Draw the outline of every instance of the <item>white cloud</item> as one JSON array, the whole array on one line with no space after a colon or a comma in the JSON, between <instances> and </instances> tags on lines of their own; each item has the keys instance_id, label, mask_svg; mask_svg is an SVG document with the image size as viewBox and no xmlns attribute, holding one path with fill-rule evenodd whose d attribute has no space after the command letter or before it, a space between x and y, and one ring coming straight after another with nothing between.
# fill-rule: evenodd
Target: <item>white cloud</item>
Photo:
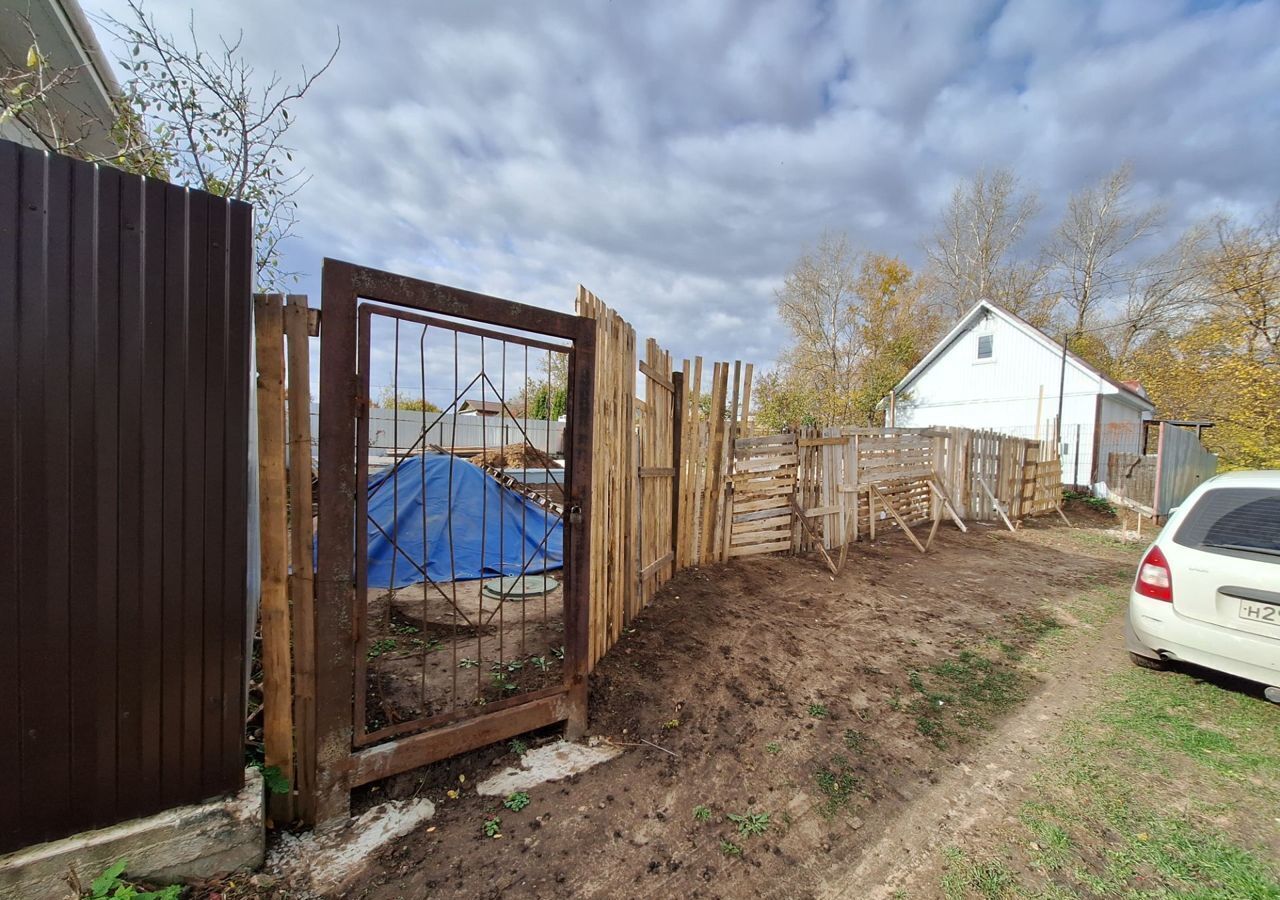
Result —
<instances>
[{"instance_id":1,"label":"white cloud","mask_svg":"<svg viewBox=\"0 0 1280 900\"><path fill-rule=\"evenodd\" d=\"M1247 214L1280 198L1280 47L1280 3L1258 2L1207 7L1161 0L960 2L703 2L684 4L272 3L234 1L196 9L201 33L245 31L245 49L261 72L320 61L340 24L345 42L335 66L296 110L296 157L315 176L301 197L299 238L288 251L289 265L308 274L300 289L319 295L319 258L329 255L565 310L581 281L674 353L771 361L785 339L773 310L773 290L802 248L825 229L847 230L859 245L921 262L920 244L956 181L984 167L1010 165L1043 194L1045 212L1033 233L1049 230L1071 191L1132 159L1141 196L1170 206L1170 232L1219 208ZM150 0L165 27L183 29L189 8ZM90 0L90 12L120 9L120 0Z\"/></svg>"}]
</instances>

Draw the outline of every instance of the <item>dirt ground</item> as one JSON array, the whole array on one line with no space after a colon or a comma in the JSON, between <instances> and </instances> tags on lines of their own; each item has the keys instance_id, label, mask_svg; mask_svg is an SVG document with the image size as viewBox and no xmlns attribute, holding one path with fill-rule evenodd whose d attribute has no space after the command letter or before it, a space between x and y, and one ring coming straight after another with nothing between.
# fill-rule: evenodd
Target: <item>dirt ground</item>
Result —
<instances>
[{"instance_id":1,"label":"dirt ground","mask_svg":"<svg viewBox=\"0 0 1280 900\"><path fill-rule=\"evenodd\" d=\"M511 697L556 683L563 678L563 588L557 585L547 594L499 599L482 592L487 580L432 585L417 584L390 592L383 589L369 591L365 720L367 732L451 710Z\"/></svg>"},{"instance_id":2,"label":"dirt ground","mask_svg":"<svg viewBox=\"0 0 1280 900\"><path fill-rule=\"evenodd\" d=\"M1115 522L1082 508L1069 510L1075 529L1041 518L1015 533L976 524L967 536L947 527L923 557L899 533L853 548L844 571L834 580L814 559L762 558L684 572L666 586L592 674L590 733L627 749L620 758L571 780L532 789L528 806L515 812L468 789L487 774L516 760L511 749L500 745L401 776L372 791L368 799L415 794L438 802L436 819L377 857L342 896L363 898L434 897L800 897L832 894L831 873L850 873L917 799L929 798L940 783L968 784L954 774L973 760L986 733L1034 687L1001 680L1004 664L983 663L974 648L999 648L992 658L1016 660L1072 614L1054 612L1067 597L1128 584L1136 551L1103 535ZM939 709L952 699L924 684L959 659L982 662L981 703L960 698L954 711ZM485 836L484 822L496 814L501 837Z\"/></svg>"}]
</instances>

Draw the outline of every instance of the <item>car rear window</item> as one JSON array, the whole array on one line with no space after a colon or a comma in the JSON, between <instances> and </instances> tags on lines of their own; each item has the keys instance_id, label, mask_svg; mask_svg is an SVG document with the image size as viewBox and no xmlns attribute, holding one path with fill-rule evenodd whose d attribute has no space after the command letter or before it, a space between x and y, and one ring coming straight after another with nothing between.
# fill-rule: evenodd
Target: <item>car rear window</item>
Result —
<instances>
[{"instance_id":1,"label":"car rear window","mask_svg":"<svg viewBox=\"0 0 1280 900\"><path fill-rule=\"evenodd\" d=\"M1188 547L1231 554L1243 554L1280 561L1280 490L1261 488L1221 488L1206 491L1190 511L1174 537L1175 543Z\"/></svg>"}]
</instances>

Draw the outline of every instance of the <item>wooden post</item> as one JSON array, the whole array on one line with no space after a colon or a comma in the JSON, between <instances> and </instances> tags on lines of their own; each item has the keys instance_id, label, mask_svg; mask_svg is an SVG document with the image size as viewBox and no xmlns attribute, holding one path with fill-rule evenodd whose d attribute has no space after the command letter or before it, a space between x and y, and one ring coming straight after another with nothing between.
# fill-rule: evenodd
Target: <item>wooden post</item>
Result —
<instances>
[{"instance_id":1,"label":"wooden post","mask_svg":"<svg viewBox=\"0 0 1280 900\"><path fill-rule=\"evenodd\" d=\"M1044 393L1044 385L1040 384L1035 420L1035 440L1039 441L1041 430L1041 421Z\"/></svg>"},{"instance_id":2,"label":"wooden post","mask_svg":"<svg viewBox=\"0 0 1280 900\"><path fill-rule=\"evenodd\" d=\"M257 378L259 477L261 548L261 600L260 605L263 681L264 765L275 768L291 786L294 782L290 607L287 592L288 551L287 498L285 480L283 324L281 295L254 295ZM293 819L290 794L269 794L269 814L282 823Z\"/></svg>"},{"instance_id":3,"label":"wooden post","mask_svg":"<svg viewBox=\"0 0 1280 900\"><path fill-rule=\"evenodd\" d=\"M683 371L673 372L671 376L673 388L672 421L672 470L673 468L671 511L671 544L672 562L671 571L674 576L679 567L680 546L682 445L684 432L685 375Z\"/></svg>"},{"instance_id":4,"label":"wooden post","mask_svg":"<svg viewBox=\"0 0 1280 900\"><path fill-rule=\"evenodd\" d=\"M720 494L724 453L724 409L727 390L728 363L716 363L713 376L712 399L708 423L709 439L707 451L706 480L702 513L703 517L700 555L702 564L717 561L716 539L720 505Z\"/></svg>"},{"instance_id":5,"label":"wooden post","mask_svg":"<svg viewBox=\"0 0 1280 900\"><path fill-rule=\"evenodd\" d=\"M352 392L357 354L357 310L352 266L326 259L322 272L323 339L321 347L320 406L327 411L319 423L321 483L317 542L319 565L316 576L316 753L317 757L316 826L347 820L350 814L350 760L354 727L355 639L353 624L353 549L355 545L355 517L351 509L356 497L356 471L354 455L357 411ZM569 478L579 477L571 467Z\"/></svg>"},{"instance_id":6,"label":"wooden post","mask_svg":"<svg viewBox=\"0 0 1280 900\"><path fill-rule=\"evenodd\" d=\"M306 296L289 295L284 313L284 329L287 336L290 542L292 567L288 581L293 623L295 752L297 761L295 786L296 814L304 823L313 824L315 817L315 650L312 483L310 392L309 312Z\"/></svg>"},{"instance_id":7,"label":"wooden post","mask_svg":"<svg viewBox=\"0 0 1280 900\"><path fill-rule=\"evenodd\" d=\"M721 513L723 525L721 548L721 560L728 561L731 541L732 503L733 488L732 475L735 443L738 433L738 413L742 362L735 360L733 368L733 383L732 404L729 408L729 421L726 431L722 476L724 481L722 508Z\"/></svg>"}]
</instances>

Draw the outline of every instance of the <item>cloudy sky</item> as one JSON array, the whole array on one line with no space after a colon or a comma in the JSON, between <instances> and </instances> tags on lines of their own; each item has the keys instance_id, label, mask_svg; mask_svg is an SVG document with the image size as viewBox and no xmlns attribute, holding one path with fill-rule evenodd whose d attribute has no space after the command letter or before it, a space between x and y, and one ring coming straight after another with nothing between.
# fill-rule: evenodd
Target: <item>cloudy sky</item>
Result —
<instances>
[{"instance_id":1,"label":"cloudy sky","mask_svg":"<svg viewBox=\"0 0 1280 900\"><path fill-rule=\"evenodd\" d=\"M679 356L773 360L785 338L773 309L773 294L790 264L825 228L846 231L858 246L922 262L921 243L956 183L985 167L1010 166L1040 192L1045 209L1028 245L1054 225L1070 192L1131 160L1139 198L1164 201L1172 211L1167 233L1219 210L1249 215L1280 199L1280 2L1205 3L1150 0L797 2L370 2L225 0L196 8L196 28L208 35L245 30L245 52L262 73L322 62L340 26L343 48L332 69L296 109L295 157L314 177L300 198L298 237L287 250L287 265L304 274L298 289L318 298L320 259L328 255L567 311L580 281ZM191 9L187 2L146 0L162 25L181 30ZM90 15L123 12L121 0L85 0Z\"/></svg>"}]
</instances>

